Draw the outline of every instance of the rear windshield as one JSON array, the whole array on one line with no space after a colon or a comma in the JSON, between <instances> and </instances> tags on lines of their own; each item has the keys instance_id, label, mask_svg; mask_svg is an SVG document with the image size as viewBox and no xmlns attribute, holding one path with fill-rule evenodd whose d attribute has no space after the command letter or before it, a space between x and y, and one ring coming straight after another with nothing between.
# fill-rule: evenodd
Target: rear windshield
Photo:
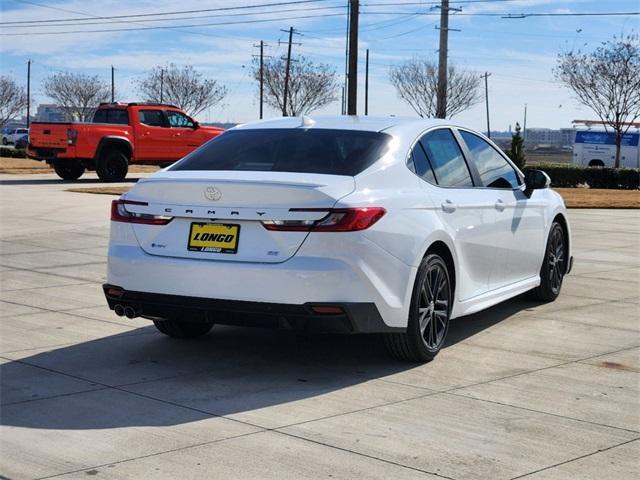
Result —
<instances>
[{"instance_id":1,"label":"rear windshield","mask_svg":"<svg viewBox=\"0 0 640 480\"><path fill-rule=\"evenodd\" d=\"M128 111L124 109L100 109L95 112L93 119L93 123L99 123L116 124L129 125Z\"/></svg>"},{"instance_id":2,"label":"rear windshield","mask_svg":"<svg viewBox=\"0 0 640 480\"><path fill-rule=\"evenodd\" d=\"M377 132L323 129L249 129L228 131L205 144L174 165L170 170L214 170L237 171L273 171L343 175L354 176L368 167L384 155L391 137L386 134Z\"/></svg>"}]
</instances>

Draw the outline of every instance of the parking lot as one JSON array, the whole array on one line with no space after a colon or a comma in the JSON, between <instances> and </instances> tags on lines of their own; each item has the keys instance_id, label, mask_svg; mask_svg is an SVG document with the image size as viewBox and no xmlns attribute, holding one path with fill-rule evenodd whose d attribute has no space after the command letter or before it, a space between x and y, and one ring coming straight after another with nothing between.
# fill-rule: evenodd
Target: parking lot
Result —
<instances>
[{"instance_id":1,"label":"parking lot","mask_svg":"<svg viewBox=\"0 0 640 480\"><path fill-rule=\"evenodd\" d=\"M284 331L216 327L209 336L193 341L176 341L159 334L147 320L118 318L108 310L101 289L105 271L110 196L65 192L71 185L52 175L0 175L0 301L1 423L0 476L13 479L61 477L66 478L244 478L515 479L628 479L640 477L640 210L571 210L575 264L558 301L543 306L520 297L481 313L452 321L448 345L432 363L418 366L390 360L378 336L304 336ZM94 175L85 175L75 186L97 185Z\"/></svg>"}]
</instances>

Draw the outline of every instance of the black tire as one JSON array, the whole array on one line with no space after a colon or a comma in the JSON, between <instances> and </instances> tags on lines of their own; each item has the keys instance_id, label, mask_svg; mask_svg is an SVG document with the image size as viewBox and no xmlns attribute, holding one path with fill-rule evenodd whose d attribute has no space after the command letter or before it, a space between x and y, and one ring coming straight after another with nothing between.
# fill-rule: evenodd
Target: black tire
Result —
<instances>
[{"instance_id":1,"label":"black tire","mask_svg":"<svg viewBox=\"0 0 640 480\"><path fill-rule=\"evenodd\" d=\"M55 171L58 176L64 180L77 180L85 171L85 167L78 162L69 161L67 162L59 162L53 165Z\"/></svg>"},{"instance_id":2,"label":"black tire","mask_svg":"<svg viewBox=\"0 0 640 480\"><path fill-rule=\"evenodd\" d=\"M160 332L173 338L185 339L188 338L197 338L206 335L211 330L215 323L211 321L204 321L194 322L171 319L167 319L165 320L153 320L153 323Z\"/></svg>"},{"instance_id":3,"label":"black tire","mask_svg":"<svg viewBox=\"0 0 640 480\"><path fill-rule=\"evenodd\" d=\"M533 298L543 302L554 302L560 293L564 276L566 274L568 257L567 252L567 243L564 229L557 221L552 224L547 242L543 263L540 272L541 284L531 291Z\"/></svg>"},{"instance_id":4,"label":"black tire","mask_svg":"<svg viewBox=\"0 0 640 480\"><path fill-rule=\"evenodd\" d=\"M423 260L418 270L413 290L407 329L405 333L395 333L385 334L385 343L392 356L404 361L425 363L432 360L438 353L444 344L448 332L453 296L447 265L441 257L435 254L429 254Z\"/></svg>"},{"instance_id":5,"label":"black tire","mask_svg":"<svg viewBox=\"0 0 640 480\"><path fill-rule=\"evenodd\" d=\"M9 143L6 137L3 137L2 140L2 144L6 146Z\"/></svg>"},{"instance_id":6,"label":"black tire","mask_svg":"<svg viewBox=\"0 0 640 480\"><path fill-rule=\"evenodd\" d=\"M110 149L103 152L97 162L96 167L96 172L101 181L106 182L118 182L124 180L128 171L128 158L122 151L114 149Z\"/></svg>"},{"instance_id":7,"label":"black tire","mask_svg":"<svg viewBox=\"0 0 640 480\"><path fill-rule=\"evenodd\" d=\"M589 162L588 167L603 167L605 166L603 161L601 160L594 159Z\"/></svg>"}]
</instances>

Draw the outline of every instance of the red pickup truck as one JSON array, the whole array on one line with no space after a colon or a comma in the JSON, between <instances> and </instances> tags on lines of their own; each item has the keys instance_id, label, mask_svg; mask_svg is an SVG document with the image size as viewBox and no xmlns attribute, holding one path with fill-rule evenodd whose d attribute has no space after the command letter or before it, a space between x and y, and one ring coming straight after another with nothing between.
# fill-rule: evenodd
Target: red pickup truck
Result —
<instances>
[{"instance_id":1,"label":"red pickup truck","mask_svg":"<svg viewBox=\"0 0 640 480\"><path fill-rule=\"evenodd\" d=\"M101 180L107 182L121 181L126 177L129 164L168 165L183 157L207 141L223 132L220 128L202 126L176 106L154 103L104 103L96 110L92 123L53 123L31 122L27 152L30 158L47 162L63 180L74 180L80 177L86 169L95 170Z\"/></svg>"}]
</instances>

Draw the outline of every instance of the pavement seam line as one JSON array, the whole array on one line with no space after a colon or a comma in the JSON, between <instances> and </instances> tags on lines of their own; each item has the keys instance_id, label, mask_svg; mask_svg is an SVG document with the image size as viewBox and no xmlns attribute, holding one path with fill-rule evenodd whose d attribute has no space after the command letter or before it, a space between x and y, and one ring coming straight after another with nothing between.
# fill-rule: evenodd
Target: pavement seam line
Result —
<instances>
[{"instance_id":1,"label":"pavement seam line","mask_svg":"<svg viewBox=\"0 0 640 480\"><path fill-rule=\"evenodd\" d=\"M618 444L594 451L587 454L576 457L572 459L542 468L519 476L513 477L509 480L516 480L547 470L561 466L582 459L619 447L639 440L640 437L636 437L636 438L622 442Z\"/></svg>"},{"instance_id":2,"label":"pavement seam line","mask_svg":"<svg viewBox=\"0 0 640 480\"><path fill-rule=\"evenodd\" d=\"M62 394L53 395L45 397L34 398L30 399L4 403L0 403L0 407L6 407L25 404L35 402L42 400L48 400L80 394L104 390L105 390L111 387L97 387L99 388L88 389L79 391L62 393Z\"/></svg>"},{"instance_id":3,"label":"pavement seam line","mask_svg":"<svg viewBox=\"0 0 640 480\"><path fill-rule=\"evenodd\" d=\"M515 405L494 400L485 399L470 395L465 395L453 392L442 392L443 394L455 396L459 398L465 398L488 403L527 411L540 414L548 415L568 420L590 424L596 426L607 428L615 429L635 434L640 434L640 431L621 427L614 426L577 418L540 410L522 406Z\"/></svg>"},{"instance_id":4,"label":"pavement seam line","mask_svg":"<svg viewBox=\"0 0 640 480\"><path fill-rule=\"evenodd\" d=\"M96 305L76 307L68 309L60 309L56 310L43 307L36 307L13 301L1 300L0 301L14 305L39 309L43 312L31 312L17 315L15 316L30 315L36 315L46 313L61 313L72 316L85 319L117 325L131 327L131 324L117 322L108 320L98 319L75 313L72 312L75 310L90 308L95 308L102 305ZM2 318L9 318L14 315L10 315Z\"/></svg>"},{"instance_id":5,"label":"pavement seam line","mask_svg":"<svg viewBox=\"0 0 640 480\"><path fill-rule=\"evenodd\" d=\"M265 432L263 430L253 432L249 432L215 440L188 445L164 451L120 460L97 465L90 466L83 468L56 474L51 476L39 477L35 480L44 480L81 472L93 469L108 467L108 466L126 463L138 460L181 451L222 442Z\"/></svg>"},{"instance_id":6,"label":"pavement seam line","mask_svg":"<svg viewBox=\"0 0 640 480\"><path fill-rule=\"evenodd\" d=\"M333 445L322 442L290 433L281 431L277 429L270 430L270 431L290 437L294 438L315 444L342 451L348 453L363 457L380 461L385 463L419 472L422 473L435 476L449 480L456 480L455 478L429 471L406 465L382 458L364 453Z\"/></svg>"}]
</instances>

